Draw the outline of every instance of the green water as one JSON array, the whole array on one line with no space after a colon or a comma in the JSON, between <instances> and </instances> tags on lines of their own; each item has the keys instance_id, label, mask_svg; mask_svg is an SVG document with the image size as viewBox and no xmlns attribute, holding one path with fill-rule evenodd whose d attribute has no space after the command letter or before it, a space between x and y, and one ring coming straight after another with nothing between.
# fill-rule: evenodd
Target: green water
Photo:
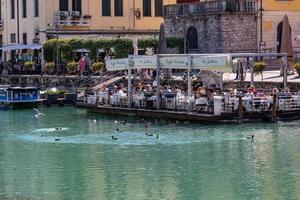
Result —
<instances>
[{"instance_id":1,"label":"green water","mask_svg":"<svg viewBox=\"0 0 300 200\"><path fill-rule=\"evenodd\" d=\"M115 124L115 118L93 114L89 114L84 110L80 110L69 107L43 108L44 118L36 119L32 110L16 111L0 111L0 198L19 198L60 200L61 199L120 199L137 200L150 199L258 199L300 199L300 126L299 121L273 124L215 125L187 124L172 124L165 122L154 123L148 128L148 132L153 134L160 133L160 138L146 137L145 132L144 121L131 118L126 126ZM253 142L245 138L254 133L256 138ZM111 139L112 134L118 138L117 142ZM62 131L56 131L54 127L62 127ZM122 129L123 133L117 133L116 128ZM57 137L61 141L54 141Z\"/></svg>"}]
</instances>

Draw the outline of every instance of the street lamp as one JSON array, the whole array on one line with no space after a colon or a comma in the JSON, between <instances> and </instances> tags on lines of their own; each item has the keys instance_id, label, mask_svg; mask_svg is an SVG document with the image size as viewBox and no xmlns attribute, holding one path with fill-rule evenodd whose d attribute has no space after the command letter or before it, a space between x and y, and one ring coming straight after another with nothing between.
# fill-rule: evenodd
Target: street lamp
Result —
<instances>
[{"instance_id":1,"label":"street lamp","mask_svg":"<svg viewBox=\"0 0 300 200\"><path fill-rule=\"evenodd\" d=\"M56 75L58 76L60 71L59 60L59 47L58 43L59 39L58 31L59 25L58 27L59 23L59 17L60 16L56 15L54 25L56 32Z\"/></svg>"},{"instance_id":2,"label":"street lamp","mask_svg":"<svg viewBox=\"0 0 300 200\"><path fill-rule=\"evenodd\" d=\"M260 10L259 8L260 14L260 39L259 48L259 52L261 52L262 45L263 41L262 39L263 35L263 21L262 23L263 17L263 9L262 2L264 1L260 0Z\"/></svg>"}]
</instances>

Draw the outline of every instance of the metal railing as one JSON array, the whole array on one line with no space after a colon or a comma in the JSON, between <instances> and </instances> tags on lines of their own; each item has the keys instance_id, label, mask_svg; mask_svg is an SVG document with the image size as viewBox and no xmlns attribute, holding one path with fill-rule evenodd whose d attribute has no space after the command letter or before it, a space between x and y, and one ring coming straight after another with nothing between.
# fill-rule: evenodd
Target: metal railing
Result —
<instances>
[{"instance_id":1,"label":"metal railing","mask_svg":"<svg viewBox=\"0 0 300 200\"><path fill-rule=\"evenodd\" d=\"M211 13L233 12L257 12L258 10L256 0L221 0L217 1L213 1L194 3L180 4L168 5L164 6L164 16L167 17L173 17L185 15L199 15Z\"/></svg>"},{"instance_id":2,"label":"metal railing","mask_svg":"<svg viewBox=\"0 0 300 200\"><path fill-rule=\"evenodd\" d=\"M168 110L188 112L201 113L201 112L208 113L214 113L214 103L213 99L205 98L199 98L189 97L183 94L181 95L172 94L172 96L162 96L161 101L161 106L160 106L162 110ZM98 106L103 105L109 105L115 107L128 107L128 101L127 94L119 95L118 93L112 94L108 92L100 92L93 95L86 95L84 100L86 104ZM254 97L252 98L245 98L245 95L242 99L242 106L243 112L248 113L254 113L271 112L273 108L274 100L272 96L261 98ZM278 111L300 111L300 96L296 95L291 95L287 96L279 95L276 99L276 105L275 109ZM156 101L154 94L148 96L143 94L133 96L133 99L131 107L139 109L155 109ZM223 96L221 113L238 113L240 108L239 101L239 97L231 97L226 100L226 96Z\"/></svg>"}]
</instances>

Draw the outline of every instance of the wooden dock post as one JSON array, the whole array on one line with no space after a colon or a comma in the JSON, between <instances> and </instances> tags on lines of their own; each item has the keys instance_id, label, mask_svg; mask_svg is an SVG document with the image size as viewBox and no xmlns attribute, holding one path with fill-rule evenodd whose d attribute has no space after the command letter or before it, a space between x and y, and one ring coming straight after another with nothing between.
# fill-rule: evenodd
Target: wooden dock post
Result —
<instances>
[{"instance_id":1,"label":"wooden dock post","mask_svg":"<svg viewBox=\"0 0 300 200\"><path fill-rule=\"evenodd\" d=\"M272 114L272 118L271 121L274 122L278 121L277 120L277 96L275 93L273 96Z\"/></svg>"},{"instance_id":2,"label":"wooden dock post","mask_svg":"<svg viewBox=\"0 0 300 200\"><path fill-rule=\"evenodd\" d=\"M242 123L243 121L243 102L241 94L239 97L239 116L238 123Z\"/></svg>"}]
</instances>

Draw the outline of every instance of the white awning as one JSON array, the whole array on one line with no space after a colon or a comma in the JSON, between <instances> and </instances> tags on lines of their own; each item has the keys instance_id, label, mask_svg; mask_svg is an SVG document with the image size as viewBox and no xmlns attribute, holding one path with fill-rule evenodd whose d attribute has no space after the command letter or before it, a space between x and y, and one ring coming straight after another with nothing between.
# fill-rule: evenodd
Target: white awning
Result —
<instances>
[{"instance_id":1,"label":"white awning","mask_svg":"<svg viewBox=\"0 0 300 200\"><path fill-rule=\"evenodd\" d=\"M15 44L13 45L9 45L1 47L0 50L7 51L15 50L30 49L30 50L41 49L42 47L42 45L38 44L27 44L29 45L21 44Z\"/></svg>"}]
</instances>

